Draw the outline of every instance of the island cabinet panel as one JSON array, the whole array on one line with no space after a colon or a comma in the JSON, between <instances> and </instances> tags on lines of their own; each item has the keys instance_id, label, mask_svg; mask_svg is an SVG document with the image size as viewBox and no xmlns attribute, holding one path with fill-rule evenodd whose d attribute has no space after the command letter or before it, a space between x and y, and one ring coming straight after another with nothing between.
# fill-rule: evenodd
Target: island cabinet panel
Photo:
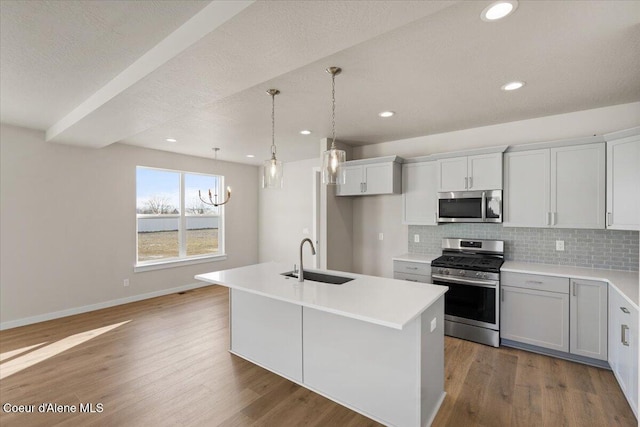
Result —
<instances>
[{"instance_id":1,"label":"island cabinet panel","mask_svg":"<svg viewBox=\"0 0 640 427\"><path fill-rule=\"evenodd\" d=\"M404 426L419 426L430 425L444 397L444 385L443 320L444 302L442 297L420 316L409 323L401 331L305 307L303 312L304 324L304 383L310 388L387 425ZM430 331L433 320L435 329Z\"/></svg>"},{"instance_id":2,"label":"island cabinet panel","mask_svg":"<svg viewBox=\"0 0 640 427\"><path fill-rule=\"evenodd\" d=\"M231 351L236 354L270 370L295 381L302 382L302 307L297 305L250 293L232 289L230 296Z\"/></svg>"}]
</instances>

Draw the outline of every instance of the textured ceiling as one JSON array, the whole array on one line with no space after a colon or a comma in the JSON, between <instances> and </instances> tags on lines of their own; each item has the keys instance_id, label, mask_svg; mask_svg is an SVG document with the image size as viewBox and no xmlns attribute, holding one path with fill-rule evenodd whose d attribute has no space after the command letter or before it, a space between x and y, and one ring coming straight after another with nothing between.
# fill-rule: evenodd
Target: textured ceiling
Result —
<instances>
[{"instance_id":1,"label":"textured ceiling","mask_svg":"<svg viewBox=\"0 0 640 427\"><path fill-rule=\"evenodd\" d=\"M98 147L118 142L188 154L210 157L212 147L221 147L219 159L257 164L269 156L271 101L265 90L274 87L282 92L276 98L276 140L280 159L288 161L318 156L318 140L331 134L330 108L331 78L323 69L334 64L344 69L336 79L336 128L338 139L368 144L618 104L640 101L640 1L521 1L515 13L502 21L490 23L480 21L479 14L490 1L330 1L188 2L184 1L44 2L1 1L0 43L1 121L46 130L49 141ZM506 82L518 79L528 82L522 90L507 93L498 89ZM396 117L384 120L376 115L383 110L396 110ZM299 135L301 129L313 130L310 136ZM176 144L164 141L168 137L179 139Z\"/></svg>"}]
</instances>

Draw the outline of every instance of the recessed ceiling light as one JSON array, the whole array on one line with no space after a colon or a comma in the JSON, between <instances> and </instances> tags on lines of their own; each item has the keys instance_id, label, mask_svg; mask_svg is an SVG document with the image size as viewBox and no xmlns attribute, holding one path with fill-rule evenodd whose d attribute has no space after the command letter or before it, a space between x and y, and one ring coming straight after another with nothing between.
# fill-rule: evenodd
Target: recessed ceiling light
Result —
<instances>
[{"instance_id":1,"label":"recessed ceiling light","mask_svg":"<svg viewBox=\"0 0 640 427\"><path fill-rule=\"evenodd\" d=\"M310 135L312 132L309 130L302 130L301 129L300 134L305 135Z\"/></svg>"},{"instance_id":2,"label":"recessed ceiling light","mask_svg":"<svg viewBox=\"0 0 640 427\"><path fill-rule=\"evenodd\" d=\"M391 117L395 115L395 112L391 111L383 111L378 114L380 117L385 118Z\"/></svg>"},{"instance_id":3,"label":"recessed ceiling light","mask_svg":"<svg viewBox=\"0 0 640 427\"><path fill-rule=\"evenodd\" d=\"M481 20L488 22L492 22L503 18L514 12L517 8L518 4L517 0L500 0L502 1L497 1L491 4L484 9L481 14Z\"/></svg>"},{"instance_id":4,"label":"recessed ceiling light","mask_svg":"<svg viewBox=\"0 0 640 427\"><path fill-rule=\"evenodd\" d=\"M252 154L249 154L245 156L248 158L253 158L256 156Z\"/></svg>"},{"instance_id":5,"label":"recessed ceiling light","mask_svg":"<svg viewBox=\"0 0 640 427\"><path fill-rule=\"evenodd\" d=\"M500 88L504 91L511 91L516 90L522 88L525 84L525 82L521 81L514 81L506 84Z\"/></svg>"},{"instance_id":6,"label":"recessed ceiling light","mask_svg":"<svg viewBox=\"0 0 640 427\"><path fill-rule=\"evenodd\" d=\"M165 141L168 142L174 143L177 142L177 139L173 138L166 138Z\"/></svg>"}]
</instances>

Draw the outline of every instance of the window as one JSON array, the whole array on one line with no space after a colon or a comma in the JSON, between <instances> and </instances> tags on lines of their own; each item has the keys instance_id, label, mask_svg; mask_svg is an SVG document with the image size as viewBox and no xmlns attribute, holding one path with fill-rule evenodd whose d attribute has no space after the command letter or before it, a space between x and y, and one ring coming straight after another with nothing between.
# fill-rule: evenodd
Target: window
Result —
<instances>
[{"instance_id":1,"label":"window","mask_svg":"<svg viewBox=\"0 0 640 427\"><path fill-rule=\"evenodd\" d=\"M198 196L198 191L202 191L203 199L208 200L208 191L214 196L224 197L224 177L220 176L150 168L138 166L136 170L136 191L137 195L136 210L137 234L137 266L160 264L213 257L224 255L223 206L215 207L203 203Z\"/></svg>"}]
</instances>

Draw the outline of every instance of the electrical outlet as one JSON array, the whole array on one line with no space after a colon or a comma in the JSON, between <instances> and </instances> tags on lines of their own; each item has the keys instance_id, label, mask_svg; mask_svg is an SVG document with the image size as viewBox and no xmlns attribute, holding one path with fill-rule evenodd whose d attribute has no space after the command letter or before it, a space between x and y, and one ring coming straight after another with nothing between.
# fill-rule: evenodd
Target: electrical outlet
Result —
<instances>
[{"instance_id":1,"label":"electrical outlet","mask_svg":"<svg viewBox=\"0 0 640 427\"><path fill-rule=\"evenodd\" d=\"M436 328L437 325L436 318L433 318L431 322L430 329L431 332L433 332Z\"/></svg>"},{"instance_id":2,"label":"electrical outlet","mask_svg":"<svg viewBox=\"0 0 640 427\"><path fill-rule=\"evenodd\" d=\"M564 241L562 240L556 240L556 250L559 251L563 251L565 250L564 245Z\"/></svg>"},{"instance_id":3,"label":"electrical outlet","mask_svg":"<svg viewBox=\"0 0 640 427\"><path fill-rule=\"evenodd\" d=\"M123 280L123 285L124 287L128 287L129 285L129 279L127 278Z\"/></svg>"},{"instance_id":4,"label":"electrical outlet","mask_svg":"<svg viewBox=\"0 0 640 427\"><path fill-rule=\"evenodd\" d=\"M415 243L419 243L420 241L420 239L419 234L414 234L414 241Z\"/></svg>"},{"instance_id":5,"label":"electrical outlet","mask_svg":"<svg viewBox=\"0 0 640 427\"><path fill-rule=\"evenodd\" d=\"M383 234L381 231L378 235L378 238L381 242L383 239Z\"/></svg>"}]
</instances>

